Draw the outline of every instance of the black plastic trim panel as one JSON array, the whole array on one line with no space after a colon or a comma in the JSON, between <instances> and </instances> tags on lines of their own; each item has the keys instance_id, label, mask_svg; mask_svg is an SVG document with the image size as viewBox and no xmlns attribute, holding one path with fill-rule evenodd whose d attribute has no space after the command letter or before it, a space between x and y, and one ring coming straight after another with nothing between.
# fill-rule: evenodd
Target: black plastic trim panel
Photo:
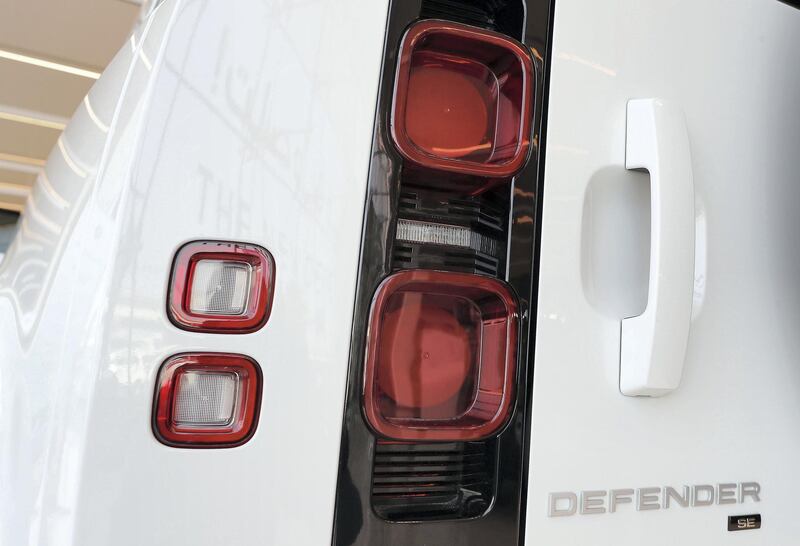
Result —
<instances>
[{"instance_id":1,"label":"black plastic trim panel","mask_svg":"<svg viewBox=\"0 0 800 546\"><path fill-rule=\"evenodd\" d=\"M403 217L400 182L402 160L391 144L388 127L397 54L401 38L407 26L432 9L448 5L490 5L497 1L470 1L394 0L390 7L374 133L362 238L359 278L356 293L345 409L332 543L336 546L412 546L457 544L463 546L515 546L524 544L530 401L533 366L531 333L534 327L540 206L543 159L542 152L548 54L552 0L525 0L525 16L486 23L486 28L495 28L521 40L531 49L536 69L534 135L531 156L526 168L514 179L508 239L503 242L506 251L505 278L518 295L521 314L519 374L515 409L508 425L492 443L497 446L491 466L496 475L493 504L475 518L396 523L388 513L378 514L373 508L373 470L387 455L385 446L378 446L362 415L361 394L366 326L371 299L377 286L397 265L393 242L398 214ZM522 36L513 36L514 22L524 21ZM434 15L443 19L446 14L439 11Z\"/></svg>"}]
</instances>

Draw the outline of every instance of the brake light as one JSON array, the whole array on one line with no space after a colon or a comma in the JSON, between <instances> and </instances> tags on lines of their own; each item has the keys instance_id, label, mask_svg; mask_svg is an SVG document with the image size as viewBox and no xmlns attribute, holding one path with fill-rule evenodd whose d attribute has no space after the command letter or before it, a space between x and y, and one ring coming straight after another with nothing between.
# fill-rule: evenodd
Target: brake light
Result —
<instances>
[{"instance_id":1,"label":"brake light","mask_svg":"<svg viewBox=\"0 0 800 546\"><path fill-rule=\"evenodd\" d=\"M393 274L380 285L374 298L370 314L364 385L364 407L367 420L377 433L388 438L400 440L475 440L488 437L499 431L509 415L516 376L516 350L518 331L517 304L509 288L498 280L476 275L424 270L408 270Z\"/></svg>"},{"instance_id":2,"label":"brake light","mask_svg":"<svg viewBox=\"0 0 800 546\"><path fill-rule=\"evenodd\" d=\"M186 330L223 333L248 333L260 329L268 320L271 308L274 288L275 270L274 261L268 251L258 246L227 242L201 241L186 244L177 252L172 273L168 309L170 318L175 325Z\"/></svg>"},{"instance_id":3,"label":"brake light","mask_svg":"<svg viewBox=\"0 0 800 546\"><path fill-rule=\"evenodd\" d=\"M521 44L497 33L461 24L436 20L425 20L410 27L402 41L394 91L391 125L392 137L398 149L405 158L416 164L427 168L469 175L503 178L512 176L521 169L527 159L530 143L533 97L533 65L528 53Z\"/></svg>"},{"instance_id":4,"label":"brake light","mask_svg":"<svg viewBox=\"0 0 800 546\"><path fill-rule=\"evenodd\" d=\"M162 443L177 447L234 447L244 443L253 435L257 423L261 392L261 373L258 364L250 358L240 355L216 353L179 354L167 360L162 366L158 375L153 425L156 436Z\"/></svg>"}]
</instances>

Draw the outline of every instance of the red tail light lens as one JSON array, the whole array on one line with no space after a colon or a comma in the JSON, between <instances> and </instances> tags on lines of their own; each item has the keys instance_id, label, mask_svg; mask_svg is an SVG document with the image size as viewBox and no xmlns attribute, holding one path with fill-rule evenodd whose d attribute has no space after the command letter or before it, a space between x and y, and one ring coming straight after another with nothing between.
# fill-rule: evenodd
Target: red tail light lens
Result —
<instances>
[{"instance_id":1,"label":"red tail light lens","mask_svg":"<svg viewBox=\"0 0 800 546\"><path fill-rule=\"evenodd\" d=\"M159 440L165 444L178 447L233 447L244 443L253 435L257 423L261 392L261 376L260 369L256 362L245 356L229 354L200 353L178 355L167 360L162 366L158 376L154 414L154 430Z\"/></svg>"},{"instance_id":2,"label":"red tail light lens","mask_svg":"<svg viewBox=\"0 0 800 546\"><path fill-rule=\"evenodd\" d=\"M429 20L417 23L408 30L402 42L395 85L391 129L396 146L407 159L424 167L463 174L501 178L512 176L521 169L529 153L532 113L533 65L528 53L522 45L500 34L451 22Z\"/></svg>"},{"instance_id":3,"label":"red tail light lens","mask_svg":"<svg viewBox=\"0 0 800 546\"><path fill-rule=\"evenodd\" d=\"M367 420L376 432L385 437L400 440L476 440L490 436L501 428L508 416L515 384L518 319L515 298L504 283L491 278L468 274L421 270L407 270L392 275L381 284L374 298L370 315L365 373L364 404Z\"/></svg>"},{"instance_id":4,"label":"red tail light lens","mask_svg":"<svg viewBox=\"0 0 800 546\"><path fill-rule=\"evenodd\" d=\"M267 322L271 309L274 288L275 268L273 259L269 252L259 246L225 242L202 241L185 244L177 253L173 267L168 308L170 318L175 325L187 330L221 333L246 333L256 331Z\"/></svg>"}]
</instances>

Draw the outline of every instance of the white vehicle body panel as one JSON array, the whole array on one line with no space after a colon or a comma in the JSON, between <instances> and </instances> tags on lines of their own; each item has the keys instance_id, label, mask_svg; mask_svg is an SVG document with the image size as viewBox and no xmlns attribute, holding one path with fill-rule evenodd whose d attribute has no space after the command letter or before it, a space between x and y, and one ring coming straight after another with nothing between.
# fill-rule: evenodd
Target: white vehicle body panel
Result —
<instances>
[{"instance_id":1,"label":"white vehicle body panel","mask_svg":"<svg viewBox=\"0 0 800 546\"><path fill-rule=\"evenodd\" d=\"M739 1L607 2L556 1L548 119L527 514L526 543L564 546L614 545L737 544L788 546L797 543L800 527L794 504L798 482L793 472L800 454L800 370L798 366L800 311L800 257L798 204L800 200L800 118L794 105L800 86L797 58L800 12L778 2ZM660 398L625 397L620 392L620 320L641 313L647 301L648 245L648 175L625 170L626 106L629 100L653 97L674 101L685 111L691 149L695 190L697 247L693 315L682 381L676 390ZM738 482L760 482L762 502L636 511L635 500L611 513L548 517L549 493ZM764 525L759 531L727 532L728 515L763 513Z\"/></svg>"},{"instance_id":2,"label":"white vehicle body panel","mask_svg":"<svg viewBox=\"0 0 800 546\"><path fill-rule=\"evenodd\" d=\"M0 544L9 545L306 545L330 543L362 218L387 2L312 3L200 2L173 0L165 2L123 50L80 108L51 157L26 210L20 235L0 268ZM169 355L193 350L245 353L259 362L265 379L260 424L250 443L237 449L191 450L161 446L150 429L155 372ZM237 336L192 334L175 328L166 317L166 290L172 258L181 244L197 238L255 242L269 249L277 263L277 288L270 323L258 333Z\"/></svg>"},{"instance_id":3,"label":"white vehicle body panel","mask_svg":"<svg viewBox=\"0 0 800 546\"><path fill-rule=\"evenodd\" d=\"M0 266L0 544L39 546L243 545L330 545L362 225L388 0L314 3L167 0L142 25L89 94L60 140L30 198L17 238ZM774 0L648 2L556 0L547 129L526 528L526 543L562 546L738 544L792 546L800 532L792 501L799 483L792 473L800 454L800 336L800 246L794 242L800 230L800 118L786 108L800 97L800 72L796 67L800 12ZM620 326L623 319L642 313L647 303L649 258L649 177L625 168L627 101L648 98L667 99L685 112L695 191L695 274L691 326L681 382L662 397L627 397L620 392ZM165 358L186 351L234 352L254 357L264 373L260 426L249 443L235 449L181 450L160 445L150 428L155 376ZM166 316L167 284L174 254L187 241L217 239L259 244L276 259L276 296L268 326L248 335L208 335L181 331ZM636 499L612 512L549 518L550 493L758 481L761 502L637 511ZM728 515L763 513L765 526L756 532L728 533Z\"/></svg>"}]
</instances>

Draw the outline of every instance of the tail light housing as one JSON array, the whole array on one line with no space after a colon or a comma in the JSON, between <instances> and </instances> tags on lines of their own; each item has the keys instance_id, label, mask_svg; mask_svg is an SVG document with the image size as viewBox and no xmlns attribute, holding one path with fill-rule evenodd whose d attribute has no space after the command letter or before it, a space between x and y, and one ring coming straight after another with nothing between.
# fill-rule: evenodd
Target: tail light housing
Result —
<instances>
[{"instance_id":1,"label":"tail light housing","mask_svg":"<svg viewBox=\"0 0 800 546\"><path fill-rule=\"evenodd\" d=\"M179 354L167 360L160 369L157 381L154 411L153 426L157 438L164 444L177 447L233 447L245 443L253 434L257 424L261 393L261 372L257 363L250 358L242 355L215 353Z\"/></svg>"},{"instance_id":2,"label":"tail light housing","mask_svg":"<svg viewBox=\"0 0 800 546\"><path fill-rule=\"evenodd\" d=\"M404 157L416 165L430 169L483 177L505 178L515 175L523 166L529 154L533 98L533 66L528 52L521 44L501 34L457 23L427 19L411 26L402 40L396 76L391 117L391 134L397 148Z\"/></svg>"},{"instance_id":3,"label":"tail light housing","mask_svg":"<svg viewBox=\"0 0 800 546\"><path fill-rule=\"evenodd\" d=\"M364 409L369 424L381 436L392 439L410 441L478 440L496 434L507 420L516 380L516 358L518 331L518 320L516 300L508 287L501 281L477 275L440 271L408 270L393 274L380 285L374 297L370 314L364 385Z\"/></svg>"},{"instance_id":4,"label":"tail light housing","mask_svg":"<svg viewBox=\"0 0 800 546\"><path fill-rule=\"evenodd\" d=\"M181 329L212 333L248 333L260 329L268 320L273 300L275 273L274 260L267 250L259 246L239 243L211 241L196 241L184 245L177 253L173 267L168 300L168 311L171 321Z\"/></svg>"},{"instance_id":5,"label":"tail light housing","mask_svg":"<svg viewBox=\"0 0 800 546\"><path fill-rule=\"evenodd\" d=\"M538 241L543 102L548 74L549 3L526 0L424 0L390 4L369 172L342 439L333 541L338 546L386 543L416 546L451 543L455 535L464 546L478 546L489 536L498 544L517 544L525 541L524 504L519 502L526 490L530 395L533 382L529 337L532 331L530 303L535 301L535 257Z\"/></svg>"}]
</instances>

